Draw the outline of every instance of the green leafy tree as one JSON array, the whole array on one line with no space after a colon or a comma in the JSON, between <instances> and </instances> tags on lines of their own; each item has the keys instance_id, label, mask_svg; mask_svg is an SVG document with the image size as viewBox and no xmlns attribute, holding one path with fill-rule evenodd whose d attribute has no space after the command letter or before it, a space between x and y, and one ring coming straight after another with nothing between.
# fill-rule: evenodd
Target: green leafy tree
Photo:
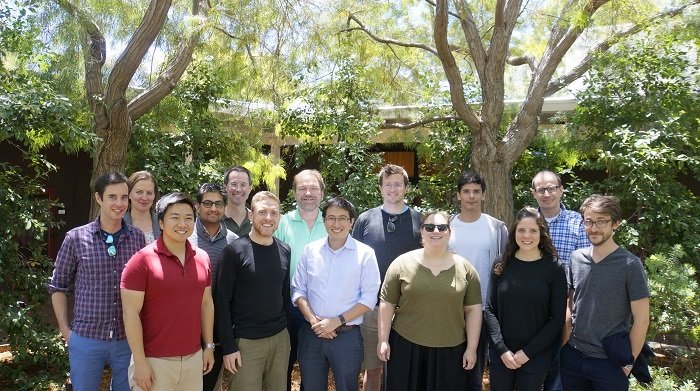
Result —
<instances>
[{"instance_id":1,"label":"green leafy tree","mask_svg":"<svg viewBox=\"0 0 700 391\"><path fill-rule=\"evenodd\" d=\"M612 194L619 197L626 215L624 243L642 257L675 244L681 244L690 261L697 267L700 263L700 233L697 229L700 219L694 211L700 210L700 197L690 188L694 184L697 188L700 175L700 98L697 93L699 84L697 64L690 61L685 47L673 38L662 37L655 39L650 38L622 47L618 53L601 56L585 81L587 88L579 95L580 103L571 123L575 146L587 153L576 169L603 174L601 180L588 184L586 191Z\"/></svg>"},{"instance_id":2,"label":"green leafy tree","mask_svg":"<svg viewBox=\"0 0 700 391\"><path fill-rule=\"evenodd\" d=\"M511 179L515 164L538 133L538 118L545 98L561 91L585 74L591 68L597 53L604 53L648 26L667 22L698 1L690 0L661 11L645 2L618 2L603 0L526 2L522 1L493 1L471 2L464 0L430 0L419 6L410 2L391 3L404 10L398 20L395 12L371 13L378 2L369 1L348 6L349 13L346 32L365 36L388 50L406 47L427 55L436 61L448 84L452 111L444 115L419 119L414 124L396 123L395 127L403 129L419 126L431 121L458 120L465 124L471 140L469 155L470 167L485 176L491 184L491 197L486 198L485 211L505 221L510 221L513 213L513 191ZM517 112L509 121L505 113L505 99L511 92L506 90L507 71L519 66L527 66L519 83L527 86ZM598 38L597 43L585 44L579 61L565 58L576 42L589 32ZM416 23L423 16L424 24Z\"/></svg>"},{"instance_id":3,"label":"green leafy tree","mask_svg":"<svg viewBox=\"0 0 700 391\"><path fill-rule=\"evenodd\" d=\"M376 185L376 175L383 161L381 155L371 150L379 130L378 126L381 121L369 98L371 94L364 82L363 71L349 60L335 73L332 80L320 87L309 91L306 97L302 96L300 108L288 110L282 114L279 126L279 136L284 137L291 137L299 141L294 150L294 159L296 167L301 167L313 154L319 157L318 167L327 185L326 195L341 195L351 200L359 213L380 203L380 196Z\"/></svg>"},{"instance_id":4,"label":"green leafy tree","mask_svg":"<svg viewBox=\"0 0 700 391\"><path fill-rule=\"evenodd\" d=\"M222 183L222 173L230 166L241 164L249 168L254 175L253 187L262 182L270 189L275 189L277 179L284 176L284 169L269 156L262 153L259 148L262 132L254 130L256 126L266 121L265 112L255 121L248 115L249 123L245 123L236 116L228 123L226 111L232 108L221 96L226 87L219 75L217 66L196 59L175 91L144 118L136 124L128 155L128 172L145 169L151 171L157 179L162 192L181 191L194 194L201 183Z\"/></svg>"},{"instance_id":5,"label":"green leafy tree","mask_svg":"<svg viewBox=\"0 0 700 391\"><path fill-rule=\"evenodd\" d=\"M0 365L0 383L19 390L47 389L51 381L63 382L68 367L65 345L56 331L43 316L42 308L48 297L45 287L52 269L52 261L46 254L45 244L49 228L57 226L50 213L51 208L56 206L43 197L43 186L49 173L57 168L42 155L47 148L57 146L66 153L88 149L92 140L91 134L84 131L79 119L80 113L66 97L57 93L46 70L51 68L52 54L38 42L39 25L33 17L38 9L35 1L10 7L6 4L0 5L0 143L16 151L19 161L0 161L0 215L5 216L0 221L0 338L8 341L13 351L13 363Z\"/></svg>"}]
</instances>

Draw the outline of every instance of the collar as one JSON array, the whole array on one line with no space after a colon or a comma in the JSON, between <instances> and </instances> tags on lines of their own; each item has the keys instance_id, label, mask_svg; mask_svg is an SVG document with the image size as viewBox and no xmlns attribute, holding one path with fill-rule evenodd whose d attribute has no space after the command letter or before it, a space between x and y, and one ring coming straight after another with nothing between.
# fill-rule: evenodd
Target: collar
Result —
<instances>
[{"instance_id":1,"label":"collar","mask_svg":"<svg viewBox=\"0 0 700 391\"><path fill-rule=\"evenodd\" d=\"M156 239L154 246L154 250L157 254L165 256L171 258L177 258L167 247L164 242L163 234ZM194 256L195 252L189 240L185 240L185 258L186 262L190 260Z\"/></svg>"},{"instance_id":2,"label":"collar","mask_svg":"<svg viewBox=\"0 0 700 391\"><path fill-rule=\"evenodd\" d=\"M560 212L555 216L554 217L549 219L545 218L545 221L546 219L548 223L556 220L567 213L567 209L565 208L564 204L560 202ZM538 211L541 215L541 208L538 207Z\"/></svg>"},{"instance_id":3,"label":"collar","mask_svg":"<svg viewBox=\"0 0 700 391\"><path fill-rule=\"evenodd\" d=\"M324 241L324 245L330 252L334 253L338 253L345 249L352 250L356 249L358 247L357 246L354 240L351 236L349 233L344 244L339 249L335 250L332 249L329 244L329 239L327 236Z\"/></svg>"},{"instance_id":4,"label":"collar","mask_svg":"<svg viewBox=\"0 0 700 391\"><path fill-rule=\"evenodd\" d=\"M90 223L90 231L96 234L101 236L100 219L99 215L95 220ZM121 225L121 232L124 234L129 234L131 231L130 225L125 222L122 218Z\"/></svg>"},{"instance_id":5,"label":"collar","mask_svg":"<svg viewBox=\"0 0 700 391\"><path fill-rule=\"evenodd\" d=\"M304 221L301 217L298 208L292 211L290 216L292 220L297 221ZM323 224L323 219L321 210L319 209L315 223L319 223Z\"/></svg>"},{"instance_id":6,"label":"collar","mask_svg":"<svg viewBox=\"0 0 700 391\"><path fill-rule=\"evenodd\" d=\"M383 203L380 207L383 212L392 216L394 216L401 215L405 213L409 210L409 206L408 205L404 205L404 207L399 213L395 214L389 212L385 209Z\"/></svg>"},{"instance_id":7,"label":"collar","mask_svg":"<svg viewBox=\"0 0 700 391\"><path fill-rule=\"evenodd\" d=\"M222 219L219 225L219 229L215 235L211 236L206 229L201 221L199 217L197 217L196 222L196 227L197 235L209 239L213 241L219 238L221 234L226 232L226 228L225 224Z\"/></svg>"}]
</instances>

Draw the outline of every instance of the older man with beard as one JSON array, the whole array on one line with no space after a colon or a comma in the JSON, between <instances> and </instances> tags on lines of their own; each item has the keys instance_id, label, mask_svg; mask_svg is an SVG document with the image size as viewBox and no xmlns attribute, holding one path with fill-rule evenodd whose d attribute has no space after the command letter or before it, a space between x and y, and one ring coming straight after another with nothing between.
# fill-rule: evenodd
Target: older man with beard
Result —
<instances>
[{"instance_id":1,"label":"older man with beard","mask_svg":"<svg viewBox=\"0 0 700 391\"><path fill-rule=\"evenodd\" d=\"M326 232L322 216L319 207L324 196L325 186L322 176L317 170L306 169L300 172L295 176L293 185L297 209L287 213L281 218L279 226L274 236L291 246L290 281L293 279L302 251L307 244L326 236ZM293 366L297 359L298 335L299 328L304 321L304 317L296 307L294 307L288 320L288 328L291 340L291 350L288 369L288 383L287 390L291 390L291 375Z\"/></svg>"}]
</instances>

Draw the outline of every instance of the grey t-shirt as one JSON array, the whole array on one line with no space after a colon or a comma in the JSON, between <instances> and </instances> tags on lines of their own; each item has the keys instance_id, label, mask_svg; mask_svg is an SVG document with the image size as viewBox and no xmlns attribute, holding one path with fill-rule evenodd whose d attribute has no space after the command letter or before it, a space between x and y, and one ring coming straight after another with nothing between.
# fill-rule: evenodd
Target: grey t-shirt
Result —
<instances>
[{"instance_id":1,"label":"grey t-shirt","mask_svg":"<svg viewBox=\"0 0 700 391\"><path fill-rule=\"evenodd\" d=\"M573 330L569 344L588 356L596 358L607 358L601 341L606 337L619 332L631 330L632 316L630 303L650 296L645 272L640 259L625 249L620 247L598 263L593 262L591 255L591 247L573 251L571 258L571 264L567 277L569 288L574 290L573 299Z\"/></svg>"}]
</instances>

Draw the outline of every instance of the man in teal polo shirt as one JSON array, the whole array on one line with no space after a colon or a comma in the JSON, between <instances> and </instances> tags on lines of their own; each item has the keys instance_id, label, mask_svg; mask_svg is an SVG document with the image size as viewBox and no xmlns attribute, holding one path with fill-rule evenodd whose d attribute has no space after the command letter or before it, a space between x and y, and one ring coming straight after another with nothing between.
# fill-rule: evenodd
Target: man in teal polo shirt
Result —
<instances>
[{"instance_id":1,"label":"man in teal polo shirt","mask_svg":"<svg viewBox=\"0 0 700 391\"><path fill-rule=\"evenodd\" d=\"M316 170L306 170L299 172L294 178L293 186L297 208L283 215L274 236L289 245L291 249L290 269L290 281L293 277L303 249L308 243L325 237L327 234L319 207L324 195L325 185L321 174ZM297 307L293 307L290 319L288 319L287 325L290 336L291 348L288 371L287 391L291 390L291 373L297 358L298 332L301 323L305 321Z\"/></svg>"}]
</instances>

